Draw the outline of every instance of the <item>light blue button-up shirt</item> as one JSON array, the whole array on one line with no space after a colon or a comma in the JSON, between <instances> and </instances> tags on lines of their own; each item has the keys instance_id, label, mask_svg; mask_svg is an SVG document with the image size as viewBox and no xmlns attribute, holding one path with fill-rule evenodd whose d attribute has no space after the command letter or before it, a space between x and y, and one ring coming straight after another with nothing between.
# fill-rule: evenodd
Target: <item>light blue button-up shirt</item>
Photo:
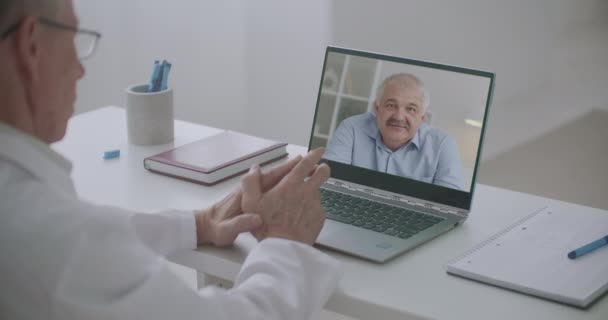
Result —
<instances>
[{"instance_id":1,"label":"light blue button-up shirt","mask_svg":"<svg viewBox=\"0 0 608 320\"><path fill-rule=\"evenodd\" d=\"M346 118L337 128L328 143L324 157L326 159L414 179L451 188L463 189L462 166L457 144L453 138L445 132L424 123L422 123L413 139L408 143L395 151L390 150L383 142L381 134L376 123L376 117L374 113L370 112Z\"/></svg>"}]
</instances>

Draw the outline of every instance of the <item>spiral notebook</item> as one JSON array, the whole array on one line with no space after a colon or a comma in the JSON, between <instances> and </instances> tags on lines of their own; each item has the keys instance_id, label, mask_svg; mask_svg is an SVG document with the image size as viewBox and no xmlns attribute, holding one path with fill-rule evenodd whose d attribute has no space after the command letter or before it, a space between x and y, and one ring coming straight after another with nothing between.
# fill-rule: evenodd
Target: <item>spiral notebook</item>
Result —
<instances>
[{"instance_id":1,"label":"spiral notebook","mask_svg":"<svg viewBox=\"0 0 608 320\"><path fill-rule=\"evenodd\" d=\"M579 307L586 308L595 300L608 290L608 248L601 248L574 260L567 258L567 252L606 235L608 228L608 213L601 213L594 210L574 212L561 211L548 208L542 208L519 221L449 262L446 267L449 274L471 279L504 288Z\"/></svg>"}]
</instances>

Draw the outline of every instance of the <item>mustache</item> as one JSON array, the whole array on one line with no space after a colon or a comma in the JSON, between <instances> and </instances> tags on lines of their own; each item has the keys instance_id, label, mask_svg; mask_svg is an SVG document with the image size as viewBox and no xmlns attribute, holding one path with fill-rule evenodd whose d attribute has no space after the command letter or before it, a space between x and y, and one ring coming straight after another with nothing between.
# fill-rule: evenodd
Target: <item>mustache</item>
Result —
<instances>
[{"instance_id":1,"label":"mustache","mask_svg":"<svg viewBox=\"0 0 608 320\"><path fill-rule=\"evenodd\" d=\"M401 127L407 129L409 129L409 126L406 121L400 121L392 118L387 120L386 125L391 126L396 126Z\"/></svg>"}]
</instances>

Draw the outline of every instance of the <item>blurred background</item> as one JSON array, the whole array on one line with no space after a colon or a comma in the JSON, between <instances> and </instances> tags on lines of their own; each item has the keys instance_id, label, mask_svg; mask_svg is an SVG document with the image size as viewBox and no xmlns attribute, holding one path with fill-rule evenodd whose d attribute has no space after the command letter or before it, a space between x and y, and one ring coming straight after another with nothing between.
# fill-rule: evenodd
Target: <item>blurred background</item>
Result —
<instances>
[{"instance_id":1,"label":"blurred background","mask_svg":"<svg viewBox=\"0 0 608 320\"><path fill-rule=\"evenodd\" d=\"M111 105L124 106L126 86L148 82L154 59L167 59L173 63L170 82L175 91L176 118L302 145L308 143L319 86L325 46L334 45L492 71L497 74L494 101L491 108L478 182L600 208L608 209L608 142L608 36L608 0L536 0L532 1L466 0L457 1L365 0L242 0L208 1L111 0L97 1L74 0L83 27L103 32L99 50L93 58L85 62L87 74L78 87L77 113Z\"/></svg>"}]
</instances>

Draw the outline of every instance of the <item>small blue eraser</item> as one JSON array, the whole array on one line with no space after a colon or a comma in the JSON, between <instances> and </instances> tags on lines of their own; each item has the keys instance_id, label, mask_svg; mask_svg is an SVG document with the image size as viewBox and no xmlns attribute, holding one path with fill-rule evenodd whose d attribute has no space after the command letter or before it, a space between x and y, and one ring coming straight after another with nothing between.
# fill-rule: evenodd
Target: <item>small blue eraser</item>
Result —
<instances>
[{"instance_id":1,"label":"small blue eraser","mask_svg":"<svg viewBox=\"0 0 608 320\"><path fill-rule=\"evenodd\" d=\"M112 150L108 151L105 151L103 157L103 159L109 159L118 158L120 155L120 150Z\"/></svg>"}]
</instances>

